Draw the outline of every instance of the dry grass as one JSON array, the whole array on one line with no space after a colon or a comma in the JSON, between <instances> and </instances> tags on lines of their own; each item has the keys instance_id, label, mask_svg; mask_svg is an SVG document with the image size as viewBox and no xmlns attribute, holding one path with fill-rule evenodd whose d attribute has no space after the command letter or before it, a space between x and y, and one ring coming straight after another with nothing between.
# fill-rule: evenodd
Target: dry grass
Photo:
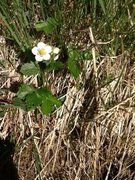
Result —
<instances>
[{"instance_id":1,"label":"dry grass","mask_svg":"<svg viewBox=\"0 0 135 180\"><path fill-rule=\"evenodd\" d=\"M135 178L135 166L134 162L135 146L135 87L135 66L134 59L127 51L114 57L101 56L96 64L96 48L93 48L93 61L85 61L83 64L83 69L85 73L82 73L76 82L69 74L62 73L58 74L51 73L50 79L53 83L50 88L54 93L62 95L62 98L65 98L64 104L49 117L44 116L38 113L35 117L34 112L29 112L27 113L19 109L8 109L4 116L0 119L1 137L5 138L11 134L16 141L16 150L14 156L14 161L17 167L19 176L21 180L36 180L40 179L71 180L95 180L104 179L102 180L119 179L130 180ZM36 86L36 77L32 76L30 78L22 77L14 71L18 65L15 59L17 58L15 52L3 43L1 50L2 58L12 62L13 66L7 64L8 68L1 68L1 90L4 89L1 98L7 104L14 94L4 90L8 89L13 82L20 81L27 83L34 83ZM89 38L93 41L92 36L94 36L91 29ZM111 77L110 81L105 77Z\"/></svg>"}]
</instances>

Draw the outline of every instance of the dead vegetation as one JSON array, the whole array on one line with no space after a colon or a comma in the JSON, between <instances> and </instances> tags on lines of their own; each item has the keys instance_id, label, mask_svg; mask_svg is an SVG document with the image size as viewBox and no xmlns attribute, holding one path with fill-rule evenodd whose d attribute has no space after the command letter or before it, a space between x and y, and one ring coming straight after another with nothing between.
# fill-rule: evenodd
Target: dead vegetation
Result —
<instances>
[{"instance_id":1,"label":"dead vegetation","mask_svg":"<svg viewBox=\"0 0 135 180\"><path fill-rule=\"evenodd\" d=\"M78 179L95 180L102 179L106 180L115 179L134 179L135 166L134 162L135 146L134 139L135 141L135 106L134 102L135 98L135 70L134 57L131 57L126 51L125 54L121 54L115 57L101 57L99 62L96 65L96 71L99 77L95 77L93 66L93 61L88 61L84 62L83 67L85 74L80 75L79 79L76 81L68 74L57 74L57 77L52 74L50 78L54 80L51 87L54 92L61 95L64 100L64 104L49 117L43 116L39 114L35 117L32 111L27 113L19 109L8 109L8 110L1 119L1 137L5 138L11 134L16 143L16 150L14 156L14 161L16 165L20 179L34 180L41 179L56 179L80 180ZM1 95L1 101L8 103L12 99L13 93L8 91L5 93L4 89L9 89L12 83L20 80L19 74L15 73L14 67L8 65L8 70L3 68L1 70L1 89L3 92ZM10 60L17 66L15 62L15 55L7 46L3 44L6 49L6 53L1 49L2 55L2 59L8 58L4 55L10 56ZM23 81L29 83L36 83L36 77L23 77ZM106 79L105 77L110 77L110 79ZM7 48L8 50L9 55L7 53Z\"/></svg>"}]
</instances>

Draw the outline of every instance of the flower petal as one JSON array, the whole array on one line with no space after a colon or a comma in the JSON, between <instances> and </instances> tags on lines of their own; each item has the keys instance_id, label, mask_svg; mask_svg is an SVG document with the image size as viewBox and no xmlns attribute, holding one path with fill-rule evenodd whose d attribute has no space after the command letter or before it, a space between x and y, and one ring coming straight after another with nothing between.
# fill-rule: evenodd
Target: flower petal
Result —
<instances>
[{"instance_id":1,"label":"flower petal","mask_svg":"<svg viewBox=\"0 0 135 180\"><path fill-rule=\"evenodd\" d=\"M44 60L49 60L51 57L49 53L48 53L42 57Z\"/></svg>"},{"instance_id":2,"label":"flower petal","mask_svg":"<svg viewBox=\"0 0 135 180\"><path fill-rule=\"evenodd\" d=\"M35 56L36 61L40 62L43 61L43 57L42 57L38 55Z\"/></svg>"},{"instance_id":3,"label":"flower petal","mask_svg":"<svg viewBox=\"0 0 135 180\"><path fill-rule=\"evenodd\" d=\"M48 45L46 45L45 49L47 53L51 53L52 51L52 47Z\"/></svg>"},{"instance_id":4,"label":"flower petal","mask_svg":"<svg viewBox=\"0 0 135 180\"><path fill-rule=\"evenodd\" d=\"M46 43L40 42L37 44L37 46L39 49L44 48L48 45L44 44Z\"/></svg>"},{"instance_id":5,"label":"flower petal","mask_svg":"<svg viewBox=\"0 0 135 180\"><path fill-rule=\"evenodd\" d=\"M54 60L57 60L59 57L59 55L56 55L54 58Z\"/></svg>"},{"instance_id":6,"label":"flower petal","mask_svg":"<svg viewBox=\"0 0 135 180\"><path fill-rule=\"evenodd\" d=\"M36 47L32 48L32 53L35 55L37 55L38 51L38 49L39 48Z\"/></svg>"},{"instance_id":7,"label":"flower petal","mask_svg":"<svg viewBox=\"0 0 135 180\"><path fill-rule=\"evenodd\" d=\"M53 49L53 53L56 54L58 54L60 51L60 49L56 47Z\"/></svg>"}]
</instances>

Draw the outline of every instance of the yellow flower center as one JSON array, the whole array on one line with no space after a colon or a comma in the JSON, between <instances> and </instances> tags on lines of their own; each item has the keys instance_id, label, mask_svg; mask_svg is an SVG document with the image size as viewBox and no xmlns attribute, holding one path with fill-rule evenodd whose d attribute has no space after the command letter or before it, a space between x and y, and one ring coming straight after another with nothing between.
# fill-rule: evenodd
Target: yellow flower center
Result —
<instances>
[{"instance_id":1,"label":"yellow flower center","mask_svg":"<svg viewBox=\"0 0 135 180\"><path fill-rule=\"evenodd\" d=\"M38 52L38 54L41 56L45 55L46 53L45 49L41 48L43 49L39 49Z\"/></svg>"}]
</instances>

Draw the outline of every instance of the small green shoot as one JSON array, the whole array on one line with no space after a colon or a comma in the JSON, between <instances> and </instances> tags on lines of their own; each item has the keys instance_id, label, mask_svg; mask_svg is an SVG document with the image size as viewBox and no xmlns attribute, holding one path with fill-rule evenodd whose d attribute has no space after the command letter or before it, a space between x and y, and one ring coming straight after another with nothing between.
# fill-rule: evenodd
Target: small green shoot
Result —
<instances>
[{"instance_id":1,"label":"small green shoot","mask_svg":"<svg viewBox=\"0 0 135 180\"><path fill-rule=\"evenodd\" d=\"M36 30L38 31L42 31L46 33L48 35L49 34L53 34L55 31L58 25L58 24L55 18L52 18L51 17L47 18L48 19L44 22L45 21L38 22L35 26Z\"/></svg>"}]
</instances>

